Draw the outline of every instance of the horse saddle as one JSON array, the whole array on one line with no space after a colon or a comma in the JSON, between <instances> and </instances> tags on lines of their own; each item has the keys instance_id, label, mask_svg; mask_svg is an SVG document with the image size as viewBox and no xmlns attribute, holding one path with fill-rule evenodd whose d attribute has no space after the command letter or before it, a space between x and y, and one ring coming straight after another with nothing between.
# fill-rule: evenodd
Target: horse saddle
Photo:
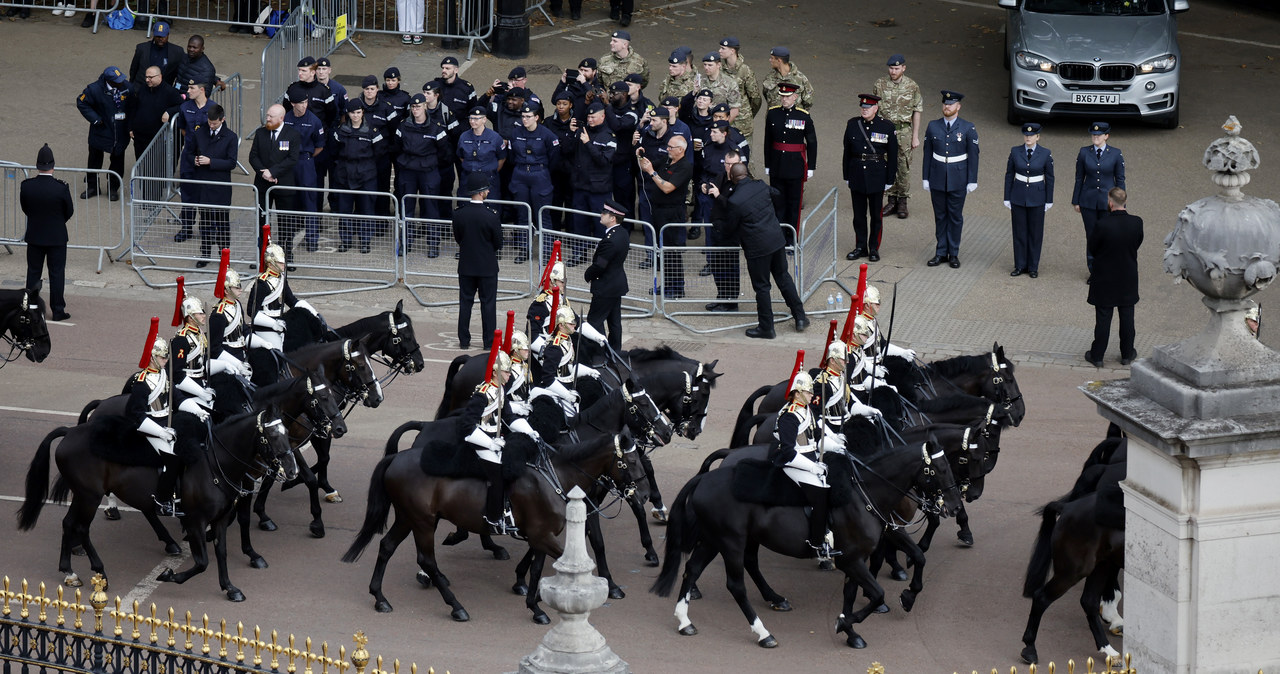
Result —
<instances>
[{"instance_id":1,"label":"horse saddle","mask_svg":"<svg viewBox=\"0 0 1280 674\"><path fill-rule=\"evenodd\" d=\"M424 445L420 460L420 467L425 474L441 477L457 479L473 478L483 480L485 476L483 462L477 455L473 445L464 441L450 441L446 438L433 438ZM519 479L525 471L527 462L536 456L538 450L532 438L521 433L511 433L507 437L502 453L503 480L509 483Z\"/></svg>"},{"instance_id":2,"label":"horse saddle","mask_svg":"<svg viewBox=\"0 0 1280 674\"><path fill-rule=\"evenodd\" d=\"M733 496L739 501L773 507L801 507L810 505L801 489L784 471L782 467L764 459L744 459L732 467L731 488ZM847 457L840 455L827 455L824 460L828 467L829 503L831 508L844 507L853 501L852 478L852 467Z\"/></svg>"},{"instance_id":3,"label":"horse saddle","mask_svg":"<svg viewBox=\"0 0 1280 674\"><path fill-rule=\"evenodd\" d=\"M120 415L104 415L101 417L95 416L88 422L91 435L90 450L93 455L103 460L122 465L158 468L163 465L157 452L128 418Z\"/></svg>"}]
</instances>

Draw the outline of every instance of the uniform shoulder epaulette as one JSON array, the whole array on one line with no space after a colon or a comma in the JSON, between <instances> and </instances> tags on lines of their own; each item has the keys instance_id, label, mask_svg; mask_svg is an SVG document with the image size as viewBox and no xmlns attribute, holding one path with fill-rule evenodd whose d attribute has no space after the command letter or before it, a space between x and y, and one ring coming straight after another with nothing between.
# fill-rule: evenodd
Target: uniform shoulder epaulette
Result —
<instances>
[{"instance_id":1,"label":"uniform shoulder epaulette","mask_svg":"<svg viewBox=\"0 0 1280 674\"><path fill-rule=\"evenodd\" d=\"M796 402L792 402L787 405L785 412L789 413L794 412L804 407L804 406Z\"/></svg>"},{"instance_id":2,"label":"uniform shoulder epaulette","mask_svg":"<svg viewBox=\"0 0 1280 674\"><path fill-rule=\"evenodd\" d=\"M199 327L187 324L181 327L177 334L180 336L187 336L193 333L199 334Z\"/></svg>"},{"instance_id":3,"label":"uniform shoulder epaulette","mask_svg":"<svg viewBox=\"0 0 1280 674\"><path fill-rule=\"evenodd\" d=\"M135 381L140 382L144 382L148 374L148 370L143 368L135 377Z\"/></svg>"},{"instance_id":4,"label":"uniform shoulder epaulette","mask_svg":"<svg viewBox=\"0 0 1280 674\"><path fill-rule=\"evenodd\" d=\"M796 106L795 109L806 114L810 113L805 109L798 106Z\"/></svg>"},{"instance_id":5,"label":"uniform shoulder epaulette","mask_svg":"<svg viewBox=\"0 0 1280 674\"><path fill-rule=\"evenodd\" d=\"M269 276L269 272L264 271L264 272L258 275L258 279L264 281L268 280Z\"/></svg>"},{"instance_id":6,"label":"uniform shoulder epaulette","mask_svg":"<svg viewBox=\"0 0 1280 674\"><path fill-rule=\"evenodd\" d=\"M220 314L224 313L224 309L232 304L232 300L226 299L221 299L215 308L215 312Z\"/></svg>"},{"instance_id":7,"label":"uniform shoulder epaulette","mask_svg":"<svg viewBox=\"0 0 1280 674\"><path fill-rule=\"evenodd\" d=\"M539 293L535 299L536 302L545 302L552 298L551 294L544 290L540 294Z\"/></svg>"},{"instance_id":8,"label":"uniform shoulder epaulette","mask_svg":"<svg viewBox=\"0 0 1280 674\"><path fill-rule=\"evenodd\" d=\"M770 110L778 109L782 107L780 103L779 105L770 106L769 109Z\"/></svg>"}]
</instances>

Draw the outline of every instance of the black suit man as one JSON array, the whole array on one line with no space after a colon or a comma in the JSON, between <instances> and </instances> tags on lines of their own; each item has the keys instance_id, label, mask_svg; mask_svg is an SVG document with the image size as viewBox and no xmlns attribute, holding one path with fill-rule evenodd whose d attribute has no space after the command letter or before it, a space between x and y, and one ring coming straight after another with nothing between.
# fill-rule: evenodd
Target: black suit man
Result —
<instances>
[{"instance_id":1,"label":"black suit man","mask_svg":"<svg viewBox=\"0 0 1280 674\"><path fill-rule=\"evenodd\" d=\"M26 289L38 292L41 286L41 275L47 259L50 284L50 305L53 321L69 320L64 296L66 249L69 238L65 223L75 214L69 186L53 176L55 161L51 150L46 143L38 153L36 165L39 174L22 182L20 188L20 203L27 220L27 227L24 239L27 244L27 268Z\"/></svg>"},{"instance_id":2,"label":"black suit man","mask_svg":"<svg viewBox=\"0 0 1280 674\"><path fill-rule=\"evenodd\" d=\"M260 226L266 222L265 216L268 205L268 190L274 186L295 186L294 169L300 158L302 142L299 132L292 127L283 123L285 110L279 103L268 107L265 125L257 129L251 143L249 159L255 173L254 184L257 189L260 213ZM300 225L290 216L281 223L281 231L273 235L273 242L280 244L286 255L286 259L291 259L292 240ZM293 210L293 193L288 190L275 190L269 195L276 208L287 211ZM259 249L263 244L259 241Z\"/></svg>"},{"instance_id":3,"label":"black suit man","mask_svg":"<svg viewBox=\"0 0 1280 674\"><path fill-rule=\"evenodd\" d=\"M1128 366L1137 356L1135 347L1134 308L1139 299L1139 284L1137 254L1143 239L1143 222L1141 218L1128 214L1126 210L1127 193L1116 186L1108 192L1108 215L1098 220L1088 243L1088 250L1096 262L1093 273L1098 282L1090 284L1087 303L1095 306L1094 342L1084 358L1096 367L1101 367L1109 336L1113 307L1119 316L1119 332L1121 363Z\"/></svg>"},{"instance_id":4,"label":"black suit man","mask_svg":"<svg viewBox=\"0 0 1280 674\"><path fill-rule=\"evenodd\" d=\"M622 338L621 323L621 299L629 290L624 265L630 246L629 236L626 229L618 226L626 216L625 207L613 200L606 200L600 219L606 233L595 249L591 264L584 273L584 277L591 285L592 299L586 320L599 332L605 332L606 326L610 346L616 351L620 351Z\"/></svg>"},{"instance_id":5,"label":"black suit man","mask_svg":"<svg viewBox=\"0 0 1280 674\"><path fill-rule=\"evenodd\" d=\"M230 206L232 201L231 173L237 166L238 139L235 133L225 125L225 112L221 105L214 104L208 111L207 124L198 126L187 137L183 152L189 154L194 168L193 179L206 182L199 186L195 201L206 206ZM231 246L228 210L221 208L202 208L200 258L210 258L211 253ZM196 267L204 267L209 263L204 259L196 263Z\"/></svg>"},{"instance_id":6,"label":"black suit man","mask_svg":"<svg viewBox=\"0 0 1280 674\"><path fill-rule=\"evenodd\" d=\"M469 350L471 340L470 321L473 304L477 293L480 299L483 343L485 349L489 350L496 325L496 296L498 281L497 253L504 241L499 215L484 203L490 191L489 176L481 171L466 175L462 188L471 200L455 210L452 215L453 235L459 249L458 267L459 299L458 335L460 348Z\"/></svg>"}]
</instances>

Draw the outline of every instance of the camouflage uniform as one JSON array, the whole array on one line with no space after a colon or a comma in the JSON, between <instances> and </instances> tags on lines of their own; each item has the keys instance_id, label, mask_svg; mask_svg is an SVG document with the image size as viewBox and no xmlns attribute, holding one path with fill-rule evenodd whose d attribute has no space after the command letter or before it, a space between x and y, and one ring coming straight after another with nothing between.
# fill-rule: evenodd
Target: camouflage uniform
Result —
<instances>
[{"instance_id":1,"label":"camouflage uniform","mask_svg":"<svg viewBox=\"0 0 1280 674\"><path fill-rule=\"evenodd\" d=\"M742 108L741 83L734 77L721 72L716 80L712 80L708 77L703 78L702 85L712 92L712 104L725 103L731 108L739 108L739 118L743 115Z\"/></svg>"},{"instance_id":2,"label":"camouflage uniform","mask_svg":"<svg viewBox=\"0 0 1280 674\"><path fill-rule=\"evenodd\" d=\"M800 72L793 62L790 73L785 77L772 68L762 83L763 94L769 107L773 107L781 105L780 95L777 88L778 84L782 82L791 82L800 87L797 107L807 110L812 108L814 93L812 86L808 78Z\"/></svg>"},{"instance_id":3,"label":"camouflage uniform","mask_svg":"<svg viewBox=\"0 0 1280 674\"><path fill-rule=\"evenodd\" d=\"M674 78L669 75L665 78L659 93L658 102L669 96L681 98L694 91L697 83L697 75L691 71L689 71L679 78Z\"/></svg>"},{"instance_id":4,"label":"camouflage uniform","mask_svg":"<svg viewBox=\"0 0 1280 674\"><path fill-rule=\"evenodd\" d=\"M911 142L913 132L912 123L912 114L923 111L922 95L917 84L904 74L896 84L887 75L880 78L875 82L873 94L881 97L880 114L895 125L898 147L898 167L895 182L885 196L904 200L909 198L909 171L912 151Z\"/></svg>"},{"instance_id":5,"label":"camouflage uniform","mask_svg":"<svg viewBox=\"0 0 1280 674\"><path fill-rule=\"evenodd\" d=\"M760 86L751 68L739 56L737 67L730 68L727 62L722 62L721 69L723 74L736 78L740 83L740 98L743 103L738 116L733 123L733 127L739 130L749 142L752 136L754 116L762 109L763 99Z\"/></svg>"},{"instance_id":6,"label":"camouflage uniform","mask_svg":"<svg viewBox=\"0 0 1280 674\"><path fill-rule=\"evenodd\" d=\"M627 57L621 58L611 52L606 54L598 59L598 73L597 77L602 87L607 91L610 85L615 82L621 81L629 74L635 73L640 74L643 80L641 88L648 87L650 71L645 59L632 49Z\"/></svg>"}]
</instances>

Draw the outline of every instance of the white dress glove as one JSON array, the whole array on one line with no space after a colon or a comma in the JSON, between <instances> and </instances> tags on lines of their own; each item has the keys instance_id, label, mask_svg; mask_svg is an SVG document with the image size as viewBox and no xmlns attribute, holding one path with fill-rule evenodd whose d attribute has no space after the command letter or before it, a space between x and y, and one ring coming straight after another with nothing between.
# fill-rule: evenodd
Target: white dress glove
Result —
<instances>
[{"instance_id":1,"label":"white dress glove","mask_svg":"<svg viewBox=\"0 0 1280 674\"><path fill-rule=\"evenodd\" d=\"M884 187L886 192L890 190L892 187L892 185L890 184L886 184Z\"/></svg>"},{"instance_id":2,"label":"white dress glove","mask_svg":"<svg viewBox=\"0 0 1280 674\"><path fill-rule=\"evenodd\" d=\"M770 170L771 169L767 168L765 170L765 175L768 176L770 175Z\"/></svg>"},{"instance_id":3,"label":"white dress glove","mask_svg":"<svg viewBox=\"0 0 1280 674\"><path fill-rule=\"evenodd\" d=\"M478 447L496 452L498 452L502 449L503 445L500 438L496 439L491 437L477 426L464 440L469 443Z\"/></svg>"},{"instance_id":4,"label":"white dress glove","mask_svg":"<svg viewBox=\"0 0 1280 674\"><path fill-rule=\"evenodd\" d=\"M526 416L531 413L531 406L528 402L517 400L511 400L509 404L513 413L522 416Z\"/></svg>"},{"instance_id":5,"label":"white dress glove","mask_svg":"<svg viewBox=\"0 0 1280 674\"><path fill-rule=\"evenodd\" d=\"M540 439L540 435L530 424L526 418L517 418L508 425L512 431L525 434L535 439L535 440Z\"/></svg>"},{"instance_id":6,"label":"white dress glove","mask_svg":"<svg viewBox=\"0 0 1280 674\"><path fill-rule=\"evenodd\" d=\"M607 340L604 335L599 332L595 327L588 322L583 321L578 330L583 337L601 346L605 345Z\"/></svg>"},{"instance_id":7,"label":"white dress glove","mask_svg":"<svg viewBox=\"0 0 1280 674\"><path fill-rule=\"evenodd\" d=\"M930 191L930 183L928 180L924 180L923 183L923 190L926 191Z\"/></svg>"},{"instance_id":8,"label":"white dress glove","mask_svg":"<svg viewBox=\"0 0 1280 674\"><path fill-rule=\"evenodd\" d=\"M971 193L977 189L978 185L977 183L968 183L966 186L966 192Z\"/></svg>"},{"instance_id":9,"label":"white dress glove","mask_svg":"<svg viewBox=\"0 0 1280 674\"><path fill-rule=\"evenodd\" d=\"M581 377L586 376L597 380L601 377L599 371L586 365L580 364L576 366L575 377Z\"/></svg>"},{"instance_id":10,"label":"white dress glove","mask_svg":"<svg viewBox=\"0 0 1280 674\"><path fill-rule=\"evenodd\" d=\"M917 354L914 350L896 346L890 342L886 347L885 352L887 356L891 356L904 358L913 362L917 359Z\"/></svg>"},{"instance_id":11,"label":"white dress glove","mask_svg":"<svg viewBox=\"0 0 1280 674\"><path fill-rule=\"evenodd\" d=\"M317 310L305 300L298 300L293 308L306 310L314 316L319 317Z\"/></svg>"},{"instance_id":12,"label":"white dress glove","mask_svg":"<svg viewBox=\"0 0 1280 674\"><path fill-rule=\"evenodd\" d=\"M1044 207L1044 211L1047 212L1053 207L1053 203L1046 203Z\"/></svg>"},{"instance_id":13,"label":"white dress glove","mask_svg":"<svg viewBox=\"0 0 1280 674\"><path fill-rule=\"evenodd\" d=\"M807 170L807 179L812 179L814 174L814 170Z\"/></svg>"},{"instance_id":14,"label":"white dress glove","mask_svg":"<svg viewBox=\"0 0 1280 674\"><path fill-rule=\"evenodd\" d=\"M1006 199L1003 203L1004 207L1011 210L1011 202L1007 200Z\"/></svg>"}]
</instances>

